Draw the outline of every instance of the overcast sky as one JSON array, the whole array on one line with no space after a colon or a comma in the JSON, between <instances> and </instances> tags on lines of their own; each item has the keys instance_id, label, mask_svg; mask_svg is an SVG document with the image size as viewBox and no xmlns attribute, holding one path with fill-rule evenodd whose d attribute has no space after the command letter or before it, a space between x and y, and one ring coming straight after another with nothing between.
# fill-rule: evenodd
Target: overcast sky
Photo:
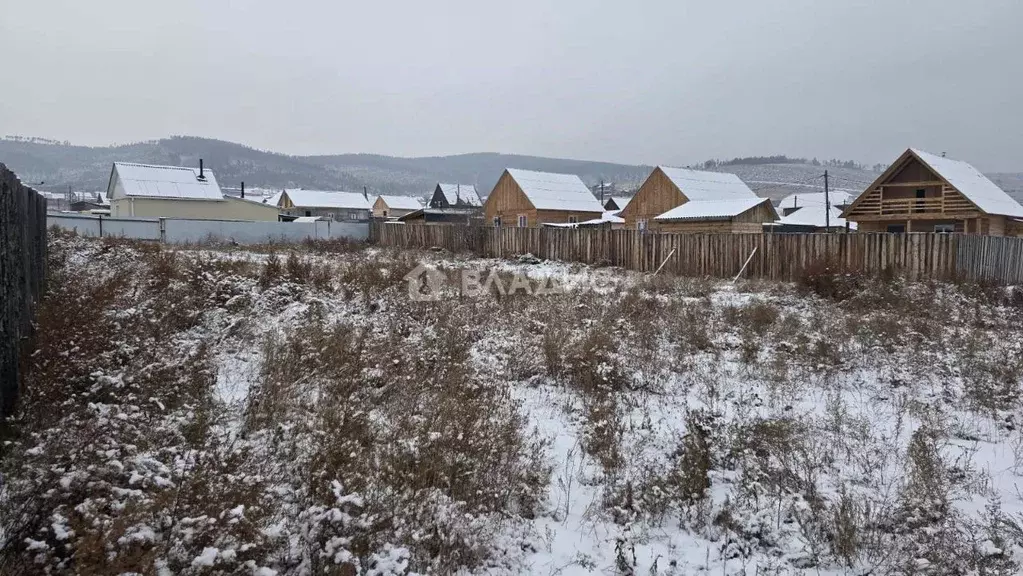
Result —
<instances>
[{"instance_id":1,"label":"overcast sky","mask_svg":"<svg viewBox=\"0 0 1023 576\"><path fill-rule=\"evenodd\" d=\"M0 0L0 47L4 76L0 106L0 134L41 136L91 145L147 140L175 134L213 137L292 154L367 152L411 156L491 151L634 163L683 165L711 158L775 154L888 162L909 145L974 162L983 171L1023 171L1023 3L1019 0L732 0L603 1L599 0L450 0L408 1L214 0L114 1Z\"/></svg>"}]
</instances>

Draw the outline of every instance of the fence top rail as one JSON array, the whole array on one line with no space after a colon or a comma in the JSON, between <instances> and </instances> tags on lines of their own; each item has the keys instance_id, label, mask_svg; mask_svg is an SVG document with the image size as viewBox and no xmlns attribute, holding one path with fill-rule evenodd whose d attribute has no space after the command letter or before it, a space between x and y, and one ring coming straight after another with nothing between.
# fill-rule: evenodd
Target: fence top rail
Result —
<instances>
[{"instance_id":1,"label":"fence top rail","mask_svg":"<svg viewBox=\"0 0 1023 576\"><path fill-rule=\"evenodd\" d=\"M142 218L130 218L112 217L97 215L47 211L47 218L64 218L84 220L99 220L115 222L145 222L158 223L160 219Z\"/></svg>"}]
</instances>

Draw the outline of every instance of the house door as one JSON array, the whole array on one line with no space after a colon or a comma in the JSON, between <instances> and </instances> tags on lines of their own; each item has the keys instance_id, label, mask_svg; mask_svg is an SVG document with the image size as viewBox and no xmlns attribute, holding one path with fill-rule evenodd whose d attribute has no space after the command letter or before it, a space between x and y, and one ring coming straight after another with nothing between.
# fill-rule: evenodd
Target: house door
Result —
<instances>
[{"instance_id":1,"label":"house door","mask_svg":"<svg viewBox=\"0 0 1023 576\"><path fill-rule=\"evenodd\" d=\"M887 233L905 233L907 227L903 224L892 224L887 226Z\"/></svg>"},{"instance_id":2,"label":"house door","mask_svg":"<svg viewBox=\"0 0 1023 576\"><path fill-rule=\"evenodd\" d=\"M916 211L920 212L924 210L924 203L923 201L926 195L926 189L918 189L914 192L917 200L916 205Z\"/></svg>"}]
</instances>

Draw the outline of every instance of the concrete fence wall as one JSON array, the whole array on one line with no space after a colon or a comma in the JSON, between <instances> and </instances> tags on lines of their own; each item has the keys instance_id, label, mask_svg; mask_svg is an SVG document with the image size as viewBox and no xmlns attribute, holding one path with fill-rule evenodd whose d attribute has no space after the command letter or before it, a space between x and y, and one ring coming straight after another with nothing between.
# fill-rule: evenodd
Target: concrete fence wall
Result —
<instances>
[{"instance_id":1,"label":"concrete fence wall","mask_svg":"<svg viewBox=\"0 0 1023 576\"><path fill-rule=\"evenodd\" d=\"M21 359L24 345L31 341L37 305L45 289L46 267L46 198L21 183L17 176L0 163L0 418L13 415L22 380Z\"/></svg>"},{"instance_id":2,"label":"concrete fence wall","mask_svg":"<svg viewBox=\"0 0 1023 576\"><path fill-rule=\"evenodd\" d=\"M344 238L361 241L367 239L369 234L369 224L365 222L340 222L332 221L310 222L269 222L218 220L116 218L87 215L50 213L47 218L48 224L74 231L85 236L104 237L110 236L148 240L158 240L172 244L215 242L233 242L244 245L274 243L293 243L311 239L335 239Z\"/></svg>"}]
</instances>

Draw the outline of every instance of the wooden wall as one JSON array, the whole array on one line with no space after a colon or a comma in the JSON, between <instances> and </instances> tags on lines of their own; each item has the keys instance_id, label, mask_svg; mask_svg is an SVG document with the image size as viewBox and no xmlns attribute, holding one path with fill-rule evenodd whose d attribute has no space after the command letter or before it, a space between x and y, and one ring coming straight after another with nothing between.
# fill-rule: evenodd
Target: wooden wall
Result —
<instances>
[{"instance_id":1,"label":"wooden wall","mask_svg":"<svg viewBox=\"0 0 1023 576\"><path fill-rule=\"evenodd\" d=\"M777 221L777 213L767 199L762 203L730 219L703 220L651 221L651 230L659 232L676 233L751 233L758 234L764 232L762 224Z\"/></svg>"},{"instance_id":2,"label":"wooden wall","mask_svg":"<svg viewBox=\"0 0 1023 576\"><path fill-rule=\"evenodd\" d=\"M625 229L636 230L638 220L645 219L653 226L653 218L662 214L686 202L688 200L659 167L654 169L633 198L619 216L625 219Z\"/></svg>"},{"instance_id":3,"label":"wooden wall","mask_svg":"<svg viewBox=\"0 0 1023 576\"><path fill-rule=\"evenodd\" d=\"M790 281L798 279L809 266L826 262L840 270L869 273L891 271L913 279L987 279L1006 284L1023 284L1023 239L1015 238L945 234L663 234L601 228L560 229L556 228L506 228L455 226L394 226L373 222L370 240L386 246L423 249L438 246L454 252L470 252L478 256L503 258L528 253L547 259L620 266L632 270L651 272L666 261L664 272L680 275L730 278L736 275L744 262L756 251L745 273L746 277Z\"/></svg>"},{"instance_id":4,"label":"wooden wall","mask_svg":"<svg viewBox=\"0 0 1023 576\"><path fill-rule=\"evenodd\" d=\"M537 214L536 210L528 198L506 170L500 178L485 203L483 208L486 224L492 224L494 217L501 216L502 227L516 227L519 214L527 215L529 227L535 227L537 223Z\"/></svg>"}]
</instances>

